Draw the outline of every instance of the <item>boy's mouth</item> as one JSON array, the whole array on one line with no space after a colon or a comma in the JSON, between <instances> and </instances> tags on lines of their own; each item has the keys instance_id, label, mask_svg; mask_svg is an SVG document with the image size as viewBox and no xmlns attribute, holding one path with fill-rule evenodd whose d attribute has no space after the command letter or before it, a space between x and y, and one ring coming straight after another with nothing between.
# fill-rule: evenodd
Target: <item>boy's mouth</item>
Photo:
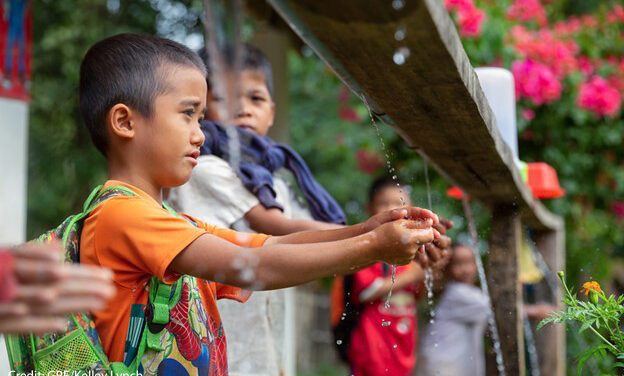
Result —
<instances>
[{"instance_id":1,"label":"boy's mouth","mask_svg":"<svg viewBox=\"0 0 624 376\"><path fill-rule=\"evenodd\" d=\"M198 150L194 150L194 151L186 155L186 159L187 157L193 165L193 166L197 165L198 161L197 160L200 155L200 151Z\"/></svg>"},{"instance_id":2,"label":"boy's mouth","mask_svg":"<svg viewBox=\"0 0 624 376\"><path fill-rule=\"evenodd\" d=\"M252 132L255 132L255 127L251 125L247 124L235 124L237 127L248 130Z\"/></svg>"}]
</instances>

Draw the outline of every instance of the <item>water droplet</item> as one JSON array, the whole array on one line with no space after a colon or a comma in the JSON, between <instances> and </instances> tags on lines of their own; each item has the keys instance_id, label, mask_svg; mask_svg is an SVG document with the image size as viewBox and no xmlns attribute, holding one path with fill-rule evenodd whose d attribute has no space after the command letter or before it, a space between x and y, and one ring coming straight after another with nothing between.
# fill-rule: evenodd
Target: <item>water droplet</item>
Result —
<instances>
[{"instance_id":1,"label":"water droplet","mask_svg":"<svg viewBox=\"0 0 624 376\"><path fill-rule=\"evenodd\" d=\"M399 346L396 344L395 344L393 345L393 349L395 349Z\"/></svg>"},{"instance_id":2,"label":"water droplet","mask_svg":"<svg viewBox=\"0 0 624 376\"><path fill-rule=\"evenodd\" d=\"M410 52L409 48L405 47L399 47L395 52L393 56L393 60L395 64L399 65L403 65L406 61L410 54Z\"/></svg>"},{"instance_id":3,"label":"water droplet","mask_svg":"<svg viewBox=\"0 0 624 376\"><path fill-rule=\"evenodd\" d=\"M438 343L435 343L434 346L434 348L437 348L438 347Z\"/></svg>"},{"instance_id":4,"label":"water droplet","mask_svg":"<svg viewBox=\"0 0 624 376\"><path fill-rule=\"evenodd\" d=\"M431 324L434 324L435 322L435 321L433 318L429 320L430 325Z\"/></svg>"},{"instance_id":5,"label":"water droplet","mask_svg":"<svg viewBox=\"0 0 624 376\"><path fill-rule=\"evenodd\" d=\"M383 321L382 319L382 324L381 322L382 327L386 327L390 326L391 322L390 324L390 321Z\"/></svg>"},{"instance_id":6,"label":"water droplet","mask_svg":"<svg viewBox=\"0 0 624 376\"><path fill-rule=\"evenodd\" d=\"M238 257L232 261L231 265L234 269L239 270L243 269L244 265L245 267L245 262L242 258Z\"/></svg>"},{"instance_id":7,"label":"water droplet","mask_svg":"<svg viewBox=\"0 0 624 376\"><path fill-rule=\"evenodd\" d=\"M337 340L336 343L337 345L341 345L343 341L341 340Z\"/></svg>"},{"instance_id":8,"label":"water droplet","mask_svg":"<svg viewBox=\"0 0 624 376\"><path fill-rule=\"evenodd\" d=\"M401 10L405 5L405 4L404 0L393 0L392 2L392 6L394 10Z\"/></svg>"},{"instance_id":9,"label":"water droplet","mask_svg":"<svg viewBox=\"0 0 624 376\"><path fill-rule=\"evenodd\" d=\"M401 41L405 39L406 35L406 30L405 26L400 26L395 32L394 37L396 41Z\"/></svg>"}]
</instances>

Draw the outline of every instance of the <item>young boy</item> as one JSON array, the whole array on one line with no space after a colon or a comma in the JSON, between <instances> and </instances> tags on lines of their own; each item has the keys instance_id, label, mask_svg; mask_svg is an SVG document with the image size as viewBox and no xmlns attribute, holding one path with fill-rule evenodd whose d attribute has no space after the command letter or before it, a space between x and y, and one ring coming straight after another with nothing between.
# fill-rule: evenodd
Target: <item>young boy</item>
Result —
<instances>
[{"instance_id":1,"label":"young boy","mask_svg":"<svg viewBox=\"0 0 624 376\"><path fill-rule=\"evenodd\" d=\"M364 223L336 230L298 233L274 237L258 234L246 234L214 227L196 219L192 225L188 217L171 214L162 204L163 189L179 186L189 180L204 140L199 124L204 112L207 92L205 67L197 55L178 43L161 38L130 34L122 34L98 42L85 54L80 71L80 110L95 145L107 158L109 179L104 186L121 185L134 192L134 196L116 196L105 201L92 212L85 222L80 242L81 262L111 268L117 289L116 296L107 307L93 314L104 350L111 361L123 361L124 343L133 304L147 304L149 280L154 276L166 283L180 282L180 301L168 312L153 313L170 318L163 329L151 326L158 335L163 351L148 349L141 360L143 374L172 374L227 375L225 338L216 304L218 298L245 299L246 295L238 288L273 289L286 287L365 266L379 260L403 265L413 259L419 247L440 235L431 227L439 222L437 216L427 210L416 208L382 213Z\"/></svg>"},{"instance_id":2,"label":"young boy","mask_svg":"<svg viewBox=\"0 0 624 376\"><path fill-rule=\"evenodd\" d=\"M218 148L212 147L211 154L200 156L189 183L171 191L169 200L176 210L190 214L206 222L240 231L282 235L300 231L333 229L343 227L335 223L344 223L344 216L339 207L320 185L312 193L331 201L337 214L333 223L315 220L307 205L303 204L291 184L293 174L284 167L272 174L272 188L275 193L274 201L270 202L253 186L244 184L236 170L227 163L227 158ZM237 302L224 300L218 303L228 337L228 361L231 373L238 376L247 375L279 375L281 370L287 370L289 361L294 357L293 338L287 338L286 326L293 325L295 293L291 289L254 293L244 306ZM277 145L266 136L273 124L275 107L272 97L272 71L270 63L264 54L257 48L244 43L240 46L241 60L241 70L238 75L230 70L226 72L228 79L235 80L238 97L234 99L237 112L229 119L219 118L219 106L223 104L223 99L211 89L208 93L208 119L246 130L261 138L249 138L247 132L239 132L241 148L250 148L255 141L262 139L268 145ZM233 47L228 45L224 52L226 65L233 66ZM264 170L257 164L248 164L240 167ZM204 122L203 127L215 126ZM205 143L213 141L209 137Z\"/></svg>"},{"instance_id":3,"label":"young boy","mask_svg":"<svg viewBox=\"0 0 624 376\"><path fill-rule=\"evenodd\" d=\"M390 265L380 262L358 271L351 276L350 302L356 306L359 313L357 322L351 334L347 355L353 376L381 375L404 376L412 374L416 362L417 332L416 308L421 289L419 285L424 279L424 271L416 262L397 267L396 278L393 285ZM373 215L396 208L411 205L409 195L397 187L397 182L387 175L374 180L369 190L368 212ZM390 289L392 289L392 296L387 300Z\"/></svg>"}]
</instances>

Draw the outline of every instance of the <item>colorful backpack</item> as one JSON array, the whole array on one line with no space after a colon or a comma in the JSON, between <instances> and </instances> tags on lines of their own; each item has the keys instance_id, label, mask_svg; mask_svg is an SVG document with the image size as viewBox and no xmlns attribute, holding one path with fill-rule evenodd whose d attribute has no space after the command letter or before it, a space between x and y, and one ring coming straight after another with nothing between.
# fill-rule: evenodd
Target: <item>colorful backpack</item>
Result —
<instances>
[{"instance_id":1,"label":"colorful backpack","mask_svg":"<svg viewBox=\"0 0 624 376\"><path fill-rule=\"evenodd\" d=\"M337 276L332 285L330 298L331 302L330 306L331 326L334 342L340 359L348 364L348 352L351 339L351 335L359 320L360 309L355 299L350 296L353 289L353 274L342 276Z\"/></svg>"},{"instance_id":2,"label":"colorful backpack","mask_svg":"<svg viewBox=\"0 0 624 376\"><path fill-rule=\"evenodd\" d=\"M63 333L50 333L40 336L32 334L20 336L8 336L6 340L10 363L13 371L24 374L34 370L38 374L46 375L61 371L72 371L72 374L105 375L143 373L140 362L144 353L149 350L162 351L163 347L161 332L169 321L169 314L180 298L182 279L171 285L166 285L153 276L150 282L148 305L136 305L132 307L125 352L124 362L109 362L102 347L92 315L84 312L70 315L67 320L67 330ZM85 202L81 213L70 216L58 227L38 237L35 241L45 243L60 239L65 251L65 261L71 263L80 263L80 236L84 221L93 210L107 199L117 196L134 196L134 192L124 186L111 186L104 189L100 186L93 190ZM175 213L172 209L166 207L170 212Z\"/></svg>"}]
</instances>

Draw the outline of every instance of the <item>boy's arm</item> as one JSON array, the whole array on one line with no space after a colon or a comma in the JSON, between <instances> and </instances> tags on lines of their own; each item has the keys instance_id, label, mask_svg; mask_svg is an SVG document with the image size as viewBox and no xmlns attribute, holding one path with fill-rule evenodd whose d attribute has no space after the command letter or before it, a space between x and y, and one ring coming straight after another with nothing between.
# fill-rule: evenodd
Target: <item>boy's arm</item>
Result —
<instances>
[{"instance_id":1,"label":"boy's arm","mask_svg":"<svg viewBox=\"0 0 624 376\"><path fill-rule=\"evenodd\" d=\"M314 230L315 231L337 229L345 226L313 220L299 219L291 219L285 216L281 210L274 208L267 209L263 205L259 204L248 211L244 216L252 229L257 232L273 235L285 235L297 232Z\"/></svg>"},{"instance_id":2,"label":"boy's arm","mask_svg":"<svg viewBox=\"0 0 624 376\"><path fill-rule=\"evenodd\" d=\"M326 276L346 273L366 266L379 260L397 264L405 264L414 258L418 247L434 239L431 222L422 222L402 220L384 224L374 231L352 238L322 243L298 244L270 244L257 248L243 248L212 235L204 234L194 241L171 262L169 271L180 274L186 274L209 280L213 280L234 286L262 290L278 289L305 283Z\"/></svg>"},{"instance_id":3,"label":"boy's arm","mask_svg":"<svg viewBox=\"0 0 624 376\"><path fill-rule=\"evenodd\" d=\"M340 240L358 236L374 230L385 223L405 218L420 221L426 221L430 220L435 227L439 222L438 216L429 210L413 207L403 208L386 211L373 216L364 222L349 226L343 226L337 229L321 231L306 231L294 233L282 236L273 236L267 240L267 244L289 244L312 243L326 242Z\"/></svg>"}]
</instances>

